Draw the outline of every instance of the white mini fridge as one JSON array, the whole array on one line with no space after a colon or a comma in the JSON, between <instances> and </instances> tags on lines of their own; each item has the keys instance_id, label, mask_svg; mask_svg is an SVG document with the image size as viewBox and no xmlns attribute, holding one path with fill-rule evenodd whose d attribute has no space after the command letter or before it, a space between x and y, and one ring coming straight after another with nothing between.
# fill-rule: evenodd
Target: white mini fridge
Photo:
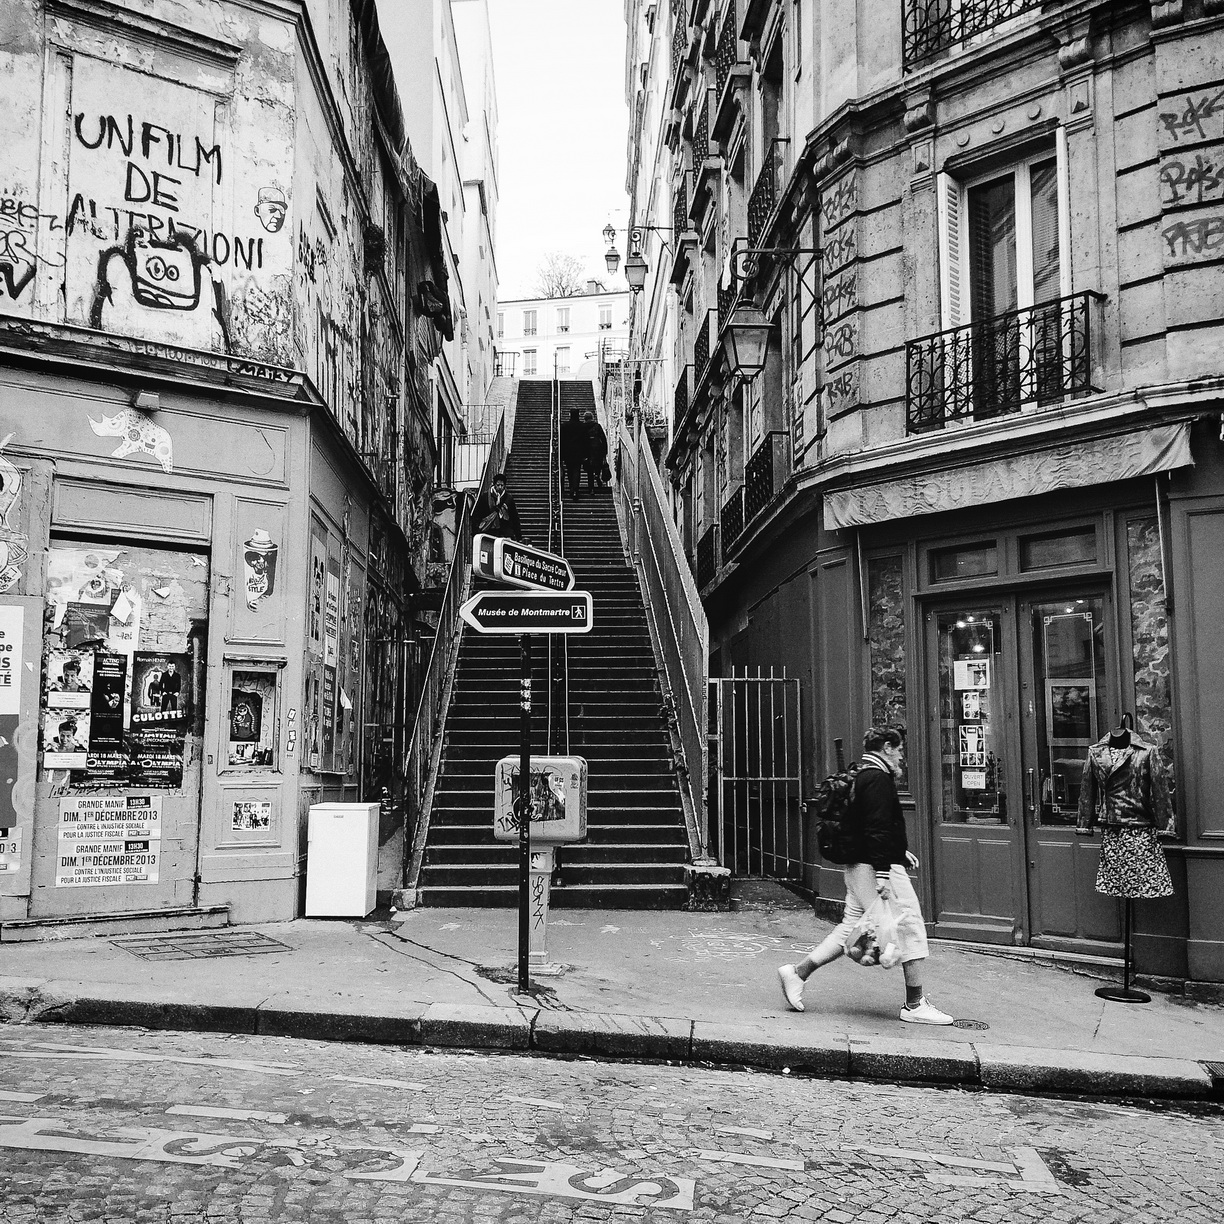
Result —
<instances>
[{"instance_id":1,"label":"white mini fridge","mask_svg":"<svg viewBox=\"0 0 1224 1224\"><path fill-rule=\"evenodd\" d=\"M376 907L379 807L378 803L332 803L311 805L309 809L305 916L310 917L365 917Z\"/></svg>"}]
</instances>

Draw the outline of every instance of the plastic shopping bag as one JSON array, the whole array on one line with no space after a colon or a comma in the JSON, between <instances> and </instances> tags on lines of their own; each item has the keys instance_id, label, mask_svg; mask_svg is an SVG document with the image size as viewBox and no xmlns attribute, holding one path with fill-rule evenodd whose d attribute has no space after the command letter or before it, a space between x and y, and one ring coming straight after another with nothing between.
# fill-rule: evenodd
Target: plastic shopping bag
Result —
<instances>
[{"instance_id":1,"label":"plastic shopping bag","mask_svg":"<svg viewBox=\"0 0 1224 1224\"><path fill-rule=\"evenodd\" d=\"M894 905L883 898L877 898L869 907L847 935L845 946L847 956L860 965L890 968L900 963L904 952L899 926L899 916Z\"/></svg>"}]
</instances>

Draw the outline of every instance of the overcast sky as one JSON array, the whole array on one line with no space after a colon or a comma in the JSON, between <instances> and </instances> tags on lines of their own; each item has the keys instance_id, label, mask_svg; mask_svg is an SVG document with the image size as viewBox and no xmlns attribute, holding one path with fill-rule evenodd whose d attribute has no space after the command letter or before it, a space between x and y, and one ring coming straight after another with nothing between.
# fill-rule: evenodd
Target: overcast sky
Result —
<instances>
[{"instance_id":1,"label":"overcast sky","mask_svg":"<svg viewBox=\"0 0 1224 1224\"><path fill-rule=\"evenodd\" d=\"M624 100L625 31L622 0L489 0L499 107L500 193L497 252L500 300L534 295L533 283L543 253L554 250L579 257L587 274L623 289L623 274L610 279L604 264L601 231L609 220L620 229L626 224L628 209L624 187L628 113ZM617 240L623 256L623 234Z\"/></svg>"}]
</instances>

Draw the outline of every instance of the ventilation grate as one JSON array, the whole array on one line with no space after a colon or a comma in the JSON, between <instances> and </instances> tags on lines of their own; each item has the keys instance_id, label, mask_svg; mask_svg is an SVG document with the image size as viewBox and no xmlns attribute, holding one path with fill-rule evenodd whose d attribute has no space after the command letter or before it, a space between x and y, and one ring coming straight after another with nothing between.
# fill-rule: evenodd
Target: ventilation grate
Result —
<instances>
[{"instance_id":1,"label":"ventilation grate","mask_svg":"<svg viewBox=\"0 0 1224 1224\"><path fill-rule=\"evenodd\" d=\"M289 946L258 932L248 931L218 930L207 932L193 932L117 938L110 941L113 945L142 959L153 961L169 961L250 956L293 951Z\"/></svg>"}]
</instances>

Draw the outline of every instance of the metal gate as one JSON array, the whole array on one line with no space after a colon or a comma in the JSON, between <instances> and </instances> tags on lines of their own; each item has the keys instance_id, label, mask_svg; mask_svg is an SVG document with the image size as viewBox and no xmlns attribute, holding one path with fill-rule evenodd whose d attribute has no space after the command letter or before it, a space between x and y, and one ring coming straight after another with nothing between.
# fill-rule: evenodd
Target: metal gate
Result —
<instances>
[{"instance_id":1,"label":"metal gate","mask_svg":"<svg viewBox=\"0 0 1224 1224\"><path fill-rule=\"evenodd\" d=\"M757 676L737 675L709 680L710 843L719 863L738 876L760 876L784 879L802 879L804 859L801 768L801 728L798 680L758 671Z\"/></svg>"}]
</instances>

